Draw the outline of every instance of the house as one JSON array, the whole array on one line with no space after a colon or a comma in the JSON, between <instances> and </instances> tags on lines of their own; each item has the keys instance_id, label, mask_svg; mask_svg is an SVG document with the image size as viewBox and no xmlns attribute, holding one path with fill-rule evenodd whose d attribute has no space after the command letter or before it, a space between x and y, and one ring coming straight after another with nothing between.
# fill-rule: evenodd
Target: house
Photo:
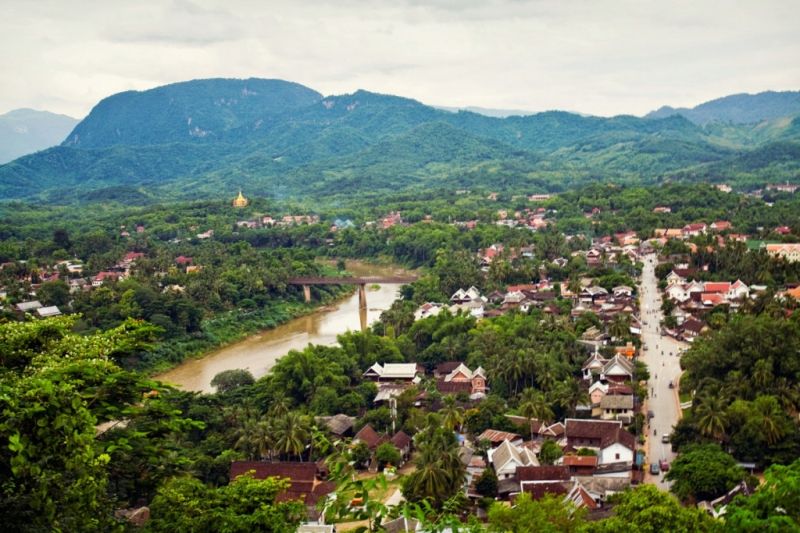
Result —
<instances>
[{"instance_id":1,"label":"house","mask_svg":"<svg viewBox=\"0 0 800 533\"><path fill-rule=\"evenodd\" d=\"M665 292L666 296L671 300L678 302L684 302L689 300L690 296L686 290L683 284L673 284L668 286Z\"/></svg>"},{"instance_id":2,"label":"house","mask_svg":"<svg viewBox=\"0 0 800 533\"><path fill-rule=\"evenodd\" d=\"M779 257L788 262L796 262L800 261L800 244L767 244L766 249L768 254L773 257Z\"/></svg>"},{"instance_id":3,"label":"house","mask_svg":"<svg viewBox=\"0 0 800 533\"><path fill-rule=\"evenodd\" d=\"M371 450L375 450L379 445L386 441L385 437L381 437L372 427L370 424L367 424L359 430L353 438L353 442L364 442Z\"/></svg>"},{"instance_id":4,"label":"house","mask_svg":"<svg viewBox=\"0 0 800 533\"><path fill-rule=\"evenodd\" d=\"M601 418L605 420L620 420L627 424L632 420L633 416L634 400L633 395L605 394L602 398L599 403L601 414Z\"/></svg>"},{"instance_id":5,"label":"house","mask_svg":"<svg viewBox=\"0 0 800 533\"><path fill-rule=\"evenodd\" d=\"M458 304L471 302L472 301L481 300L481 295L479 290L473 286L466 290L458 289L450 298L451 303Z\"/></svg>"},{"instance_id":6,"label":"house","mask_svg":"<svg viewBox=\"0 0 800 533\"><path fill-rule=\"evenodd\" d=\"M623 383L627 381L631 381L633 377L634 365L628 358L619 354L615 354L603 367L601 375L601 379L605 379L611 382L619 383Z\"/></svg>"},{"instance_id":7,"label":"house","mask_svg":"<svg viewBox=\"0 0 800 533\"><path fill-rule=\"evenodd\" d=\"M598 456L582 456L571 454L563 456L561 460L561 465L568 467L569 471L571 475L590 476L594 473L598 463Z\"/></svg>"},{"instance_id":8,"label":"house","mask_svg":"<svg viewBox=\"0 0 800 533\"><path fill-rule=\"evenodd\" d=\"M498 446L505 441L509 441L513 445L518 446L522 444L523 440L521 436L514 433L491 429L487 429L477 437L477 441L485 440L490 442L493 448Z\"/></svg>"},{"instance_id":9,"label":"house","mask_svg":"<svg viewBox=\"0 0 800 533\"><path fill-rule=\"evenodd\" d=\"M215 230L211 229L204 232L200 233L196 235L197 238L202 240L203 239L208 239L214 236L214 231Z\"/></svg>"},{"instance_id":10,"label":"house","mask_svg":"<svg viewBox=\"0 0 800 533\"><path fill-rule=\"evenodd\" d=\"M106 271L102 271L92 278L92 287L98 287L102 285L106 282L118 281L121 277L120 272Z\"/></svg>"},{"instance_id":11,"label":"house","mask_svg":"<svg viewBox=\"0 0 800 533\"><path fill-rule=\"evenodd\" d=\"M383 365L379 363L375 363L362 375L365 379L373 381L395 381L418 382L419 378L418 374L423 373L416 363L387 363Z\"/></svg>"},{"instance_id":12,"label":"house","mask_svg":"<svg viewBox=\"0 0 800 533\"><path fill-rule=\"evenodd\" d=\"M595 352L586 360L582 366L583 378L588 380L592 379L593 375L602 375L603 369L608 362L608 360L602 357L596 349Z\"/></svg>"},{"instance_id":13,"label":"house","mask_svg":"<svg viewBox=\"0 0 800 533\"><path fill-rule=\"evenodd\" d=\"M622 428L622 421L590 420L567 418L565 422L565 431L568 448L576 450L583 448L589 448L598 452L598 465L614 463L625 463L632 464L635 450L635 436Z\"/></svg>"},{"instance_id":14,"label":"house","mask_svg":"<svg viewBox=\"0 0 800 533\"><path fill-rule=\"evenodd\" d=\"M434 316L439 314L443 308L442 304L431 302L426 302L419 307L414 313L415 320L419 320Z\"/></svg>"},{"instance_id":15,"label":"house","mask_svg":"<svg viewBox=\"0 0 800 533\"><path fill-rule=\"evenodd\" d=\"M36 309L36 312L39 317L44 318L49 317L58 316L62 314L60 310L57 306L48 306L46 307L40 307Z\"/></svg>"},{"instance_id":16,"label":"house","mask_svg":"<svg viewBox=\"0 0 800 533\"><path fill-rule=\"evenodd\" d=\"M331 416L319 416L315 417L315 421L322 426L325 426L331 434L340 437L346 437L352 435L355 418L344 414L339 414Z\"/></svg>"},{"instance_id":17,"label":"house","mask_svg":"<svg viewBox=\"0 0 800 533\"><path fill-rule=\"evenodd\" d=\"M478 399L484 397L487 390L485 371L479 366L474 372L465 365L461 363L456 367L437 381L437 389L444 393L448 384L464 384L454 388L459 392L464 391L470 394L471 399Z\"/></svg>"},{"instance_id":18,"label":"house","mask_svg":"<svg viewBox=\"0 0 800 533\"><path fill-rule=\"evenodd\" d=\"M484 303L480 298L475 300L454 304L448 307L449 312L454 315L462 312L467 313L478 319L483 317L485 312Z\"/></svg>"},{"instance_id":19,"label":"house","mask_svg":"<svg viewBox=\"0 0 800 533\"><path fill-rule=\"evenodd\" d=\"M634 345L629 341L625 346L619 346L615 347L615 353L626 357L632 360L636 353L636 349Z\"/></svg>"},{"instance_id":20,"label":"house","mask_svg":"<svg viewBox=\"0 0 800 533\"><path fill-rule=\"evenodd\" d=\"M633 293L633 289L628 286L620 285L622 286L617 286L612 289L613 296L617 298L625 296L627 297L631 297Z\"/></svg>"},{"instance_id":21,"label":"house","mask_svg":"<svg viewBox=\"0 0 800 533\"><path fill-rule=\"evenodd\" d=\"M406 433L401 430L396 433L389 441L397 448L401 455L404 461L408 460L411 452L413 441Z\"/></svg>"},{"instance_id":22,"label":"house","mask_svg":"<svg viewBox=\"0 0 800 533\"><path fill-rule=\"evenodd\" d=\"M23 302L16 304L15 308L17 312L23 313L32 312L38 310L44 306L37 300L32 300L34 301L29 301Z\"/></svg>"},{"instance_id":23,"label":"house","mask_svg":"<svg viewBox=\"0 0 800 533\"><path fill-rule=\"evenodd\" d=\"M653 213L671 213L671 207L663 206L658 206L653 209Z\"/></svg>"},{"instance_id":24,"label":"house","mask_svg":"<svg viewBox=\"0 0 800 533\"><path fill-rule=\"evenodd\" d=\"M707 225L704 223L691 223L693 224L688 224L682 228L682 232L685 237L694 237L706 234L707 229Z\"/></svg>"},{"instance_id":25,"label":"house","mask_svg":"<svg viewBox=\"0 0 800 533\"><path fill-rule=\"evenodd\" d=\"M718 232L729 230L733 227L730 221L715 221L710 226L710 230Z\"/></svg>"},{"instance_id":26,"label":"house","mask_svg":"<svg viewBox=\"0 0 800 533\"><path fill-rule=\"evenodd\" d=\"M276 501L280 502L298 500L304 501L309 519L316 519L319 514L315 506L319 500L327 497L337 487L334 482L324 480L317 464L312 462L276 462L272 463L257 461L233 461L231 464L229 477L231 481L242 475L250 473L254 479L266 479L272 477L279 477L289 480L289 488L277 495Z\"/></svg>"},{"instance_id":27,"label":"house","mask_svg":"<svg viewBox=\"0 0 800 533\"><path fill-rule=\"evenodd\" d=\"M504 440L500 445L487 451L489 461L493 466L498 479L508 479L515 476L518 468L524 466L539 466L539 462L536 456L529 448L512 445L508 440Z\"/></svg>"},{"instance_id":28,"label":"house","mask_svg":"<svg viewBox=\"0 0 800 533\"><path fill-rule=\"evenodd\" d=\"M791 228L787 226L783 225L784 226L779 226L774 229L773 231L778 234L783 235L787 235L791 233Z\"/></svg>"},{"instance_id":29,"label":"house","mask_svg":"<svg viewBox=\"0 0 800 533\"><path fill-rule=\"evenodd\" d=\"M692 316L688 317L682 325L683 333L683 337L690 342L695 338L708 329L707 325L703 321Z\"/></svg>"},{"instance_id":30,"label":"house","mask_svg":"<svg viewBox=\"0 0 800 533\"><path fill-rule=\"evenodd\" d=\"M180 255L175 259L175 263L181 266L191 265L193 261L193 258L191 257Z\"/></svg>"}]
</instances>

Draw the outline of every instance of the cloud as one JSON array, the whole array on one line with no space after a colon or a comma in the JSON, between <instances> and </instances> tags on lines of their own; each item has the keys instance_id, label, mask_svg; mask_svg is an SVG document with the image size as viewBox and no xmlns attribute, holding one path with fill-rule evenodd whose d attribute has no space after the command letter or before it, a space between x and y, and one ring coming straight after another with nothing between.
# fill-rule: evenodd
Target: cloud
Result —
<instances>
[{"instance_id":1,"label":"cloud","mask_svg":"<svg viewBox=\"0 0 800 533\"><path fill-rule=\"evenodd\" d=\"M800 41L795 22L800 19L800 3L786 0L734 3L724 1L580 0L269 0L107 2L98 0L43 1L5 0L7 16L0 20L0 65L5 77L0 87L0 111L25 106L82 116L100 99L115 92L204 77L268 77L297 81L328 95L351 92L359 88L411 97L424 102L441 105L539 110L566 109L602 115L625 113L641 114L663 105L690 106L728 93L800 88Z\"/></svg>"}]
</instances>

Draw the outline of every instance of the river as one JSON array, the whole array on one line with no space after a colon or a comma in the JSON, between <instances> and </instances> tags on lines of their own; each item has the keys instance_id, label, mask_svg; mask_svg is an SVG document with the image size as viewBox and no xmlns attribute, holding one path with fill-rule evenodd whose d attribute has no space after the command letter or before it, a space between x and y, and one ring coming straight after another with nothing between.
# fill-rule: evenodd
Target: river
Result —
<instances>
[{"instance_id":1,"label":"river","mask_svg":"<svg viewBox=\"0 0 800 533\"><path fill-rule=\"evenodd\" d=\"M268 373L279 357L294 349L303 349L309 344L335 345L337 335L350 330L360 330L358 291L350 296L312 313L221 348L200 358L188 359L176 367L155 377L185 390L215 392L210 382L217 373L230 369L248 369L256 379ZM375 322L383 311L389 308L397 297L400 284L383 284L376 290L367 286L367 324ZM396 267L379 266L356 261L347 261L347 270L356 276L396 276L409 273Z\"/></svg>"}]
</instances>

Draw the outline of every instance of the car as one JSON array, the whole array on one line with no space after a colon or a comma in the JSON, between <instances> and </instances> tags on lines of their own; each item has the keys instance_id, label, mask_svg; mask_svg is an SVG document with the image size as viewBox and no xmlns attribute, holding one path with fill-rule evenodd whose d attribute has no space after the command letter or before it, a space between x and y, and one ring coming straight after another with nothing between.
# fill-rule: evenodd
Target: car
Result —
<instances>
[{"instance_id":1,"label":"car","mask_svg":"<svg viewBox=\"0 0 800 533\"><path fill-rule=\"evenodd\" d=\"M675 388L674 387L673 381L669 381L668 387L671 389Z\"/></svg>"},{"instance_id":2,"label":"car","mask_svg":"<svg viewBox=\"0 0 800 533\"><path fill-rule=\"evenodd\" d=\"M670 442L670 438L669 434L665 434L667 433L663 434L661 439L662 443L668 443Z\"/></svg>"},{"instance_id":3,"label":"car","mask_svg":"<svg viewBox=\"0 0 800 533\"><path fill-rule=\"evenodd\" d=\"M648 410L647 412L647 416L648 420L654 418L654 412L652 410Z\"/></svg>"},{"instance_id":4,"label":"car","mask_svg":"<svg viewBox=\"0 0 800 533\"><path fill-rule=\"evenodd\" d=\"M660 474L660 467L659 463L655 462L650 464L650 473L654 475L656 475Z\"/></svg>"},{"instance_id":5,"label":"car","mask_svg":"<svg viewBox=\"0 0 800 533\"><path fill-rule=\"evenodd\" d=\"M666 472L669 470L669 463L664 459L663 459L659 461L659 466L661 470L661 471Z\"/></svg>"}]
</instances>

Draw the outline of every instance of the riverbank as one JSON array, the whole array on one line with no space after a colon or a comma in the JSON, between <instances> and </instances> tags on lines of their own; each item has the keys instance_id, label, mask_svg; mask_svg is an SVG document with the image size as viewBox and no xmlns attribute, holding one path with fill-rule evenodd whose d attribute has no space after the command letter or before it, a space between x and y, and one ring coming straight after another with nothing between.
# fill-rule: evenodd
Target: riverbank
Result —
<instances>
[{"instance_id":1,"label":"riverbank","mask_svg":"<svg viewBox=\"0 0 800 533\"><path fill-rule=\"evenodd\" d=\"M352 295L355 290L351 285L337 288L330 287L317 302L309 303L293 301L278 301L259 309L251 310L235 310L224 313L203 321L201 334L196 337L185 337L161 343L142 358L143 365L138 369L153 376L165 373L189 360L203 358L219 350L243 341L252 336L277 327L299 318L328 309Z\"/></svg>"},{"instance_id":2,"label":"riverbank","mask_svg":"<svg viewBox=\"0 0 800 533\"><path fill-rule=\"evenodd\" d=\"M213 392L210 382L217 373L226 370L239 368L248 370L258 379L270 370L278 358L295 349L303 349L309 344L336 345L338 335L350 330L359 331L362 317L357 294L351 295L319 302L323 305L306 306L306 313L268 329L263 328L242 337L238 340L188 359L156 376L160 380L168 382L186 390ZM368 288L367 323L375 322L384 310L388 309L398 296L400 284L384 284ZM399 267L368 264L361 262L348 262L347 271L357 276L397 276L409 272Z\"/></svg>"}]
</instances>

